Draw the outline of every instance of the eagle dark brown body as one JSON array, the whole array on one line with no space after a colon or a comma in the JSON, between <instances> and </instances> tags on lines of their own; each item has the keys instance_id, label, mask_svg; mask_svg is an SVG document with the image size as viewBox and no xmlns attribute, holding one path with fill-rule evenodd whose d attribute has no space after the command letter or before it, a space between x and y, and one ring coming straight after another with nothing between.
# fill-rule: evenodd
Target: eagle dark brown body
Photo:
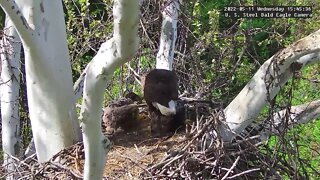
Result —
<instances>
[{"instance_id":1,"label":"eagle dark brown body","mask_svg":"<svg viewBox=\"0 0 320 180\"><path fill-rule=\"evenodd\" d=\"M149 113L151 120L151 132L154 137L157 137L165 135L169 133L173 133L177 129L184 124L185 118L185 114L184 116L185 110L183 104L177 103L179 99L178 98L178 81L175 72L167 70L159 69L155 69L146 74L143 84L144 94L144 98L147 104L149 109ZM170 115L166 115L162 114L158 108L156 108L154 104L155 102L161 104L161 105L169 108L169 101L174 101L176 105L176 110L174 114Z\"/></svg>"}]
</instances>

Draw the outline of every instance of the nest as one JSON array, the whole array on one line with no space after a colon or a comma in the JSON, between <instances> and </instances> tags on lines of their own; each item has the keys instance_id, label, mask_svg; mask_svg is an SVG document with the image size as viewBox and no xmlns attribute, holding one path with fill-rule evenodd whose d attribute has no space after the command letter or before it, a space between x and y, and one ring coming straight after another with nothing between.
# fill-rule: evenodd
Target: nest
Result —
<instances>
[{"instance_id":1,"label":"nest","mask_svg":"<svg viewBox=\"0 0 320 180\"><path fill-rule=\"evenodd\" d=\"M265 145L259 141L259 135L251 136L244 138L240 138L230 143L225 143L220 141L219 134L216 130L218 120L222 115L222 111L211 109L208 107L201 112L197 110L196 121L187 120L187 125L186 132L177 133L170 137L152 138L150 131L150 126L129 132L125 132L119 133L111 138L113 146L107 157L107 161L104 176L105 179L266 179L281 179L285 176L296 179L309 177L301 171L297 171L290 159L281 156L281 153L276 153ZM22 161L16 160L16 171L5 175L15 174L16 179L82 179L84 160L85 157L82 143L78 143L60 152L52 158L49 162L41 164L37 163L34 155ZM140 112L138 117L141 121L150 122L146 113Z\"/></svg>"}]
</instances>

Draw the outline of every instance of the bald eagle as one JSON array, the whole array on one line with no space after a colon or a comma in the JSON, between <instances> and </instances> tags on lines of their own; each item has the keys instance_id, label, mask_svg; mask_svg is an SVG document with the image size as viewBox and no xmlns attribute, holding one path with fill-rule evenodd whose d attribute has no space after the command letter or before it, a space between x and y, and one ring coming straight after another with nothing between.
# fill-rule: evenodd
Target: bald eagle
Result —
<instances>
[{"instance_id":1,"label":"bald eagle","mask_svg":"<svg viewBox=\"0 0 320 180\"><path fill-rule=\"evenodd\" d=\"M151 132L154 137L157 137L165 135L169 133L174 133L179 127L183 127L185 119L185 111L184 106L178 98L178 81L175 72L167 70L161 69L154 69L145 75L143 81L144 98L147 104L149 109L149 113L151 120Z\"/></svg>"}]
</instances>

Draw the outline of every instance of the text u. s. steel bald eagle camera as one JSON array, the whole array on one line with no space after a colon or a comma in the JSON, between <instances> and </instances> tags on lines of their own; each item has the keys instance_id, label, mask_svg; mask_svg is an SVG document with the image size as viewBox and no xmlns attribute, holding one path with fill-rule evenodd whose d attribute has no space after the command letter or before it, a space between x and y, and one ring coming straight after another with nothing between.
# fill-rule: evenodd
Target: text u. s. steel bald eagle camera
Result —
<instances>
[{"instance_id":1,"label":"text u. s. steel bald eagle camera","mask_svg":"<svg viewBox=\"0 0 320 180\"><path fill-rule=\"evenodd\" d=\"M157 137L165 135L169 133L174 133L179 127L183 128L185 120L185 109L183 103L179 101L178 94L178 80L175 72L167 70L161 69L155 69L147 73L144 78L142 83L144 92L144 98L147 104L149 109L149 113L151 120L151 132L154 137Z\"/></svg>"}]
</instances>

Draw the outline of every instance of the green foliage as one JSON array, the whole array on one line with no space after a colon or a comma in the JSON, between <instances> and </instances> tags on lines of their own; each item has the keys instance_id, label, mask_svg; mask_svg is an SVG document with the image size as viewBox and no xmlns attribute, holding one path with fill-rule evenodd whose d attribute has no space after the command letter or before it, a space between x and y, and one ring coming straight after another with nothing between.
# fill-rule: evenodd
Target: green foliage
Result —
<instances>
[{"instance_id":1,"label":"green foliage","mask_svg":"<svg viewBox=\"0 0 320 180\"><path fill-rule=\"evenodd\" d=\"M242 1L240 5L247 6L253 5L268 6L282 5L285 6L313 6L313 17L309 19L280 18L278 19L229 19L222 16L219 12L225 6L237 6L238 1L219 1L199 0L189 3L191 8L184 8L192 12L190 20L192 35L194 39L195 45L190 48L192 53L191 58L194 64L190 66L201 70L193 70L193 72L203 78L203 81L195 83L195 86L210 87L210 93L207 97L222 102L227 105L239 92L247 83L261 65L269 58L281 49L290 45L299 39L319 29L320 13L320 6L313 1L286 1L282 0L270 1L265 0L261 1ZM275 112L281 110L286 106L297 105L320 99L319 82L320 77L319 72L319 65L313 65L303 69L301 73L283 87L276 99L276 106L265 108L259 119L265 119L271 112ZM292 130L286 134L286 139L297 141L299 157L310 163L312 167L307 167L301 162L294 160L300 168L305 168L307 172L311 174L311 179L316 177L312 177L313 168L319 171L319 160L320 139L319 130L320 126L319 119L306 125L302 125ZM287 144L275 136L269 141L268 147L275 150L283 148L280 143ZM287 159L297 157L282 149L276 154ZM201 88L194 87L201 92ZM193 65L199 62L199 65ZM305 170L299 169L300 172Z\"/></svg>"},{"instance_id":2,"label":"green foliage","mask_svg":"<svg viewBox=\"0 0 320 180\"><path fill-rule=\"evenodd\" d=\"M72 64L73 77L74 81L77 79L89 61L93 58L104 39L112 33L112 22L106 20L111 16L110 11L111 4L109 2L109 6L102 1L79 0L77 1L64 1L65 9L68 40Z\"/></svg>"},{"instance_id":3,"label":"green foliage","mask_svg":"<svg viewBox=\"0 0 320 180\"><path fill-rule=\"evenodd\" d=\"M240 1L224 0L220 1L204 0L195 0L183 3L180 13L174 67L179 77L181 93L185 91L191 94L199 92L203 95L202 99L210 99L227 105L240 91L248 82L260 66L269 58L283 48L320 28L320 5L312 0L300 0L292 1L278 0L270 1L266 0L256 1L252 0ZM103 42L111 37L113 32L112 17L112 0L76 0L70 1L64 0L64 6L70 55L72 63L73 79L77 80L81 73L94 56ZM137 57L125 65L115 71L111 80L107 85L105 96L105 104L124 96L126 92L133 91L142 96L141 87L135 79L134 71L140 75L155 67L155 56L158 49L161 23L162 1L149 1L142 6L141 28L139 34L141 42ZM301 125L285 133L285 138L273 136L261 151L274 150L274 155L296 163L300 171L307 171L314 180L312 167L320 172L320 120L305 125ZM269 106L265 108L259 119L265 119L271 114L288 106L301 104L311 101L320 99L320 90L319 76L320 65L314 65L305 68L281 90L275 100L276 104L274 107ZM286 19L231 19L223 17L221 10L226 6L241 6L257 5L264 6L286 5L295 6L313 5L313 17L309 19L296 19L292 18ZM21 107L20 116L23 122L22 131L23 142L28 142L31 136L31 132L26 104ZM297 160L297 154L306 162L310 163L311 167L305 167L302 162ZM0 22L3 28L5 14L1 10L0 15ZM287 148L292 141L296 147L291 153ZM26 89L21 89L24 94Z\"/></svg>"},{"instance_id":4,"label":"green foliage","mask_svg":"<svg viewBox=\"0 0 320 180\"><path fill-rule=\"evenodd\" d=\"M287 1L281 0L269 1L265 0L259 1L248 0L244 1L237 1L225 0L221 1L203 0L196 0L183 4L181 9L177 41L174 67L180 78L180 92L201 92L204 98L212 99L227 105L240 91L248 82L260 66L269 58L283 48L288 46L297 40L320 28L320 6L312 1ZM78 0L76 1L64 1L66 13L68 38L74 78L75 81L81 72L96 53L101 43L112 36L112 2L106 0L102 1ZM133 70L141 75L148 70L155 67L155 52L157 52L160 33L162 7L155 0L143 5L142 12L143 16L141 22L143 26L140 31L141 43L137 58L115 71L112 80L108 83L105 98L105 105L112 100L122 97L127 91L133 91L141 95L141 87L134 78ZM297 77L282 88L280 94L276 97L276 107L266 107L259 119L264 119L272 112L280 110L289 105L297 105L314 100L320 99L319 83L315 83L319 78L319 64L303 69L301 77ZM258 19L231 19L223 17L221 13L223 6L240 6L258 5L262 6L287 5L293 6L302 5L313 5L313 18L307 19ZM320 123L316 121L307 125L303 125L287 133L288 139L295 139L297 135L302 138L298 140L300 156L308 160L315 169L319 167L319 154L308 146L319 149L320 139ZM284 143L277 137L272 137L267 146L272 149L281 148L279 143ZM293 158L284 151L276 154L285 158Z\"/></svg>"},{"instance_id":5,"label":"green foliage","mask_svg":"<svg viewBox=\"0 0 320 180\"><path fill-rule=\"evenodd\" d=\"M306 102L307 102L319 99L320 95L320 85L318 82L319 78L320 80L320 76L319 72L320 68L319 64L315 64L315 65L307 67L302 70L301 76L296 85L295 92L294 90L294 95L293 104L296 105Z\"/></svg>"},{"instance_id":6,"label":"green foliage","mask_svg":"<svg viewBox=\"0 0 320 180\"><path fill-rule=\"evenodd\" d=\"M0 10L0 28L3 29L5 22L5 16L6 16L3 10L2 9L1 7Z\"/></svg>"},{"instance_id":7,"label":"green foliage","mask_svg":"<svg viewBox=\"0 0 320 180\"><path fill-rule=\"evenodd\" d=\"M320 161L320 150L319 152L320 144L320 136L319 132L320 126L320 120L315 120L307 124L297 126L286 133L286 142L283 142L283 140L276 136L274 136L270 139L268 144L269 148L279 151L278 155L288 161L292 161L296 163L298 168L299 168L299 172L307 172L311 179L317 179L317 175L312 172L316 171L320 171L319 165ZM317 63L316 65L310 66L303 69L301 73L296 74L296 77L288 82L287 86L283 87L276 99L276 108L273 112L284 109L282 107L298 105L320 99L320 93L319 91L320 85L318 82L320 78L319 69L320 66ZM264 115L266 116L270 110L269 108L265 108ZM292 153L286 149L289 146L293 146Z\"/></svg>"},{"instance_id":8,"label":"green foliage","mask_svg":"<svg viewBox=\"0 0 320 180\"><path fill-rule=\"evenodd\" d=\"M64 1L66 18L68 41L72 63L73 79L76 81L86 66L92 59L98 50L100 46L104 41L112 36L113 31L112 10L113 1L107 0L78 0L76 1ZM132 85L125 81L125 75L130 72L126 66L123 66L115 71L111 81L108 83L105 95L105 105L112 100L122 97L127 90L137 89L140 91L137 84ZM147 63L143 63L143 67L145 67ZM141 91L136 93L141 94ZM145 60L140 62L145 62ZM132 77L130 81L132 82Z\"/></svg>"},{"instance_id":9,"label":"green foliage","mask_svg":"<svg viewBox=\"0 0 320 180\"><path fill-rule=\"evenodd\" d=\"M316 171L320 172L320 154L319 150L320 144L320 132L319 134L320 121L315 121L305 125L296 127L288 132L286 136L286 141L276 136L271 137L268 143L268 148L278 152L275 154L275 158L282 159L277 163L281 164L283 162L288 161L296 164L296 167L299 168L299 172L306 172L310 175L309 179L316 179L320 176L313 173ZM287 176L286 175L287 179L293 179ZM289 146L292 149L288 149ZM280 174L283 172L279 172Z\"/></svg>"}]
</instances>

